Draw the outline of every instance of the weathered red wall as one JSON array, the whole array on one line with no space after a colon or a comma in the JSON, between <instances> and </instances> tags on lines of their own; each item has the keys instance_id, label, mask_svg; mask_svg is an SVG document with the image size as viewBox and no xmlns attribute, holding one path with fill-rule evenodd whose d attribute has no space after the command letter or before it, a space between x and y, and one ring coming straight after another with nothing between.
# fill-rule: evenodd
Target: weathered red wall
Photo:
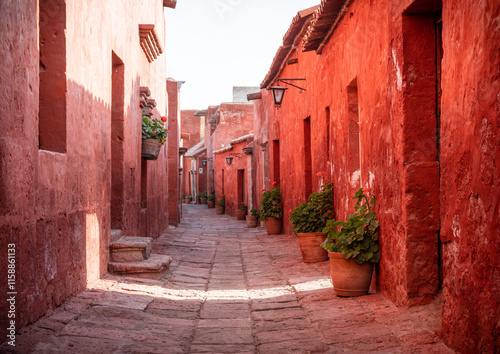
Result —
<instances>
[{"instance_id":1,"label":"weathered red wall","mask_svg":"<svg viewBox=\"0 0 500 354\"><path fill-rule=\"evenodd\" d=\"M197 158L197 171L198 169L197 178L197 184L198 188L197 195L207 191L208 171L208 160L207 162L207 166L203 166L203 160L207 160L207 159L204 153L201 156ZM202 172L201 174L200 172L200 168Z\"/></svg>"},{"instance_id":2,"label":"weathered red wall","mask_svg":"<svg viewBox=\"0 0 500 354\"><path fill-rule=\"evenodd\" d=\"M214 117L216 116L219 110L219 106L208 106L205 118L205 143L207 158L208 156L207 171L208 176L207 179L207 189L208 193L215 191L214 178L214 166L213 147L215 139L215 135L216 123L210 123L216 121Z\"/></svg>"},{"instance_id":3,"label":"weathered red wall","mask_svg":"<svg viewBox=\"0 0 500 354\"><path fill-rule=\"evenodd\" d=\"M179 152L181 128L180 113L180 100L178 86L178 82L173 79L167 79L168 111L168 118L169 136L167 141L168 147L168 205L169 225L177 226L181 219L182 212L181 203L181 194L180 187L181 183L179 170L180 168L180 159Z\"/></svg>"},{"instance_id":4,"label":"weathered red wall","mask_svg":"<svg viewBox=\"0 0 500 354\"><path fill-rule=\"evenodd\" d=\"M248 190L246 189L247 183L247 164L248 164L247 160L249 157L243 153L243 148L247 146L249 142L245 141L232 145L233 149L220 153L214 154L215 164L215 180L216 202L218 202L224 192L225 198L225 214L233 216L236 216L236 210L240 208L242 204L239 204L241 189L238 185L238 170L244 170L244 185L245 190L243 202L248 206ZM233 157L232 165L227 165L226 158L231 154L241 154ZM222 175L224 175L224 182L222 182Z\"/></svg>"},{"instance_id":5,"label":"weathered red wall","mask_svg":"<svg viewBox=\"0 0 500 354\"><path fill-rule=\"evenodd\" d=\"M253 124L254 112L252 103L222 103L219 108L220 116L219 122L216 129L214 137L213 148L214 151L218 150L229 145L230 141L253 132Z\"/></svg>"},{"instance_id":6,"label":"weathered red wall","mask_svg":"<svg viewBox=\"0 0 500 354\"><path fill-rule=\"evenodd\" d=\"M123 234L157 237L168 224L166 201L166 147L163 148L159 160L148 163L147 191L145 195L147 210L141 210L141 109L139 105L139 86L148 86L157 105L155 112L156 117L166 114L165 80L149 73L165 72L165 61L160 58L149 64L140 46L138 34L138 23L154 23L161 41L165 37L162 1L150 0L140 3L110 3L106 1L82 2L66 2L66 31L57 35L65 35L66 53L66 153L62 154L38 149L39 75L39 58L37 38L37 10L35 2L22 0L14 2L0 2L0 43L4 49L0 55L3 99L1 105L3 114L0 118L0 253L7 255L7 244L15 244L17 257L16 270L16 329L35 320L106 273L111 235L111 151L112 51L125 64L123 151ZM1 336L5 338L7 316L0 316ZM0 274L7 274L7 257L1 257ZM0 292L6 294L6 282L1 282ZM6 301L0 304L1 313L6 314ZM129 13L134 13L136 17L130 18Z\"/></svg>"},{"instance_id":7,"label":"weathered red wall","mask_svg":"<svg viewBox=\"0 0 500 354\"><path fill-rule=\"evenodd\" d=\"M182 146L189 149L195 145L200 142L201 117L193 115L198 111L196 110L181 110L181 134L185 134L185 138L189 136L189 139L182 139L182 135L181 138ZM192 169L191 160L183 155L183 161L182 184L182 193L186 195L192 195L192 187L191 174L188 172Z\"/></svg>"},{"instance_id":8,"label":"weathered red wall","mask_svg":"<svg viewBox=\"0 0 500 354\"><path fill-rule=\"evenodd\" d=\"M500 33L494 20L498 18L500 5L485 1L460 3L443 1L443 40L440 163L436 162L437 150L435 107L436 89L434 15L438 8L429 2L416 1L409 14L404 12L413 1L393 1L367 2L355 0L321 54L298 52L298 64L286 65L280 78L306 77L307 81L294 83L307 89L302 95L296 88L288 88L281 108L275 108L269 91L262 90L262 100L255 101L256 188L269 188L279 171L285 214L284 232L292 233L286 214L308 197L304 188L305 180L304 120L309 118L311 127L311 187L314 192L326 181L334 181L334 199L336 218L343 219L353 211L351 199L354 190L360 186L369 187L377 198L377 213L381 223L380 239L382 259L377 267L378 289L400 306L408 306L428 302L443 288L443 336L449 345L465 352L480 351L493 353L498 346L500 293L499 262L499 166L499 114L500 110L498 45ZM353 91L357 91L360 127L360 175L353 170L353 141L349 138L352 127L349 105ZM280 141L279 165L277 158L275 139ZM438 250L441 237L442 253Z\"/></svg>"},{"instance_id":9,"label":"weathered red wall","mask_svg":"<svg viewBox=\"0 0 500 354\"><path fill-rule=\"evenodd\" d=\"M444 2L443 11L444 61L443 77L441 155L441 238L443 242L443 329L446 342L461 351L491 353L500 351L500 216L499 212L500 186L500 59L499 51L500 33L498 22L500 15L500 2L476 1L467 0L457 6L450 1Z\"/></svg>"}]
</instances>

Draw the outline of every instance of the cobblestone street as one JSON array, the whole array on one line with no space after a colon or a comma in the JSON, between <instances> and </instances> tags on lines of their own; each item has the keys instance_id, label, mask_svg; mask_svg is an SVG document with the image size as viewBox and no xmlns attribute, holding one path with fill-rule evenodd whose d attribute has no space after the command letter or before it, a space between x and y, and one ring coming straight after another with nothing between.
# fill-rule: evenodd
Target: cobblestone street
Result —
<instances>
[{"instance_id":1,"label":"cobblestone street","mask_svg":"<svg viewBox=\"0 0 500 354\"><path fill-rule=\"evenodd\" d=\"M169 228L153 245L154 252L169 255L173 258L168 275L160 281L125 278L109 275L90 289L69 300L51 315L22 330L18 336L15 349L4 344L0 351L48 353L291 353L364 353L369 351L391 353L452 353L434 333L440 328L440 302L436 301L430 305L408 309L398 309L389 300L378 294L352 298L340 298L333 295L328 262L308 264L302 262L298 241L289 235L268 236L264 228L248 229L245 222L226 215L218 216L204 205L183 205L184 217L179 228Z\"/></svg>"}]
</instances>

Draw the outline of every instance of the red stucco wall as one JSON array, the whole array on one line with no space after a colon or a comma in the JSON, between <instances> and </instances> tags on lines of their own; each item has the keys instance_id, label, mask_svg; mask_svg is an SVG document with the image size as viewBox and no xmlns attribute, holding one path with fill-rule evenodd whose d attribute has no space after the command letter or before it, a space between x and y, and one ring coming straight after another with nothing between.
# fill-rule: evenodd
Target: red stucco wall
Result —
<instances>
[{"instance_id":1,"label":"red stucco wall","mask_svg":"<svg viewBox=\"0 0 500 354\"><path fill-rule=\"evenodd\" d=\"M0 146L0 253L7 255L7 243L16 246L16 328L20 328L36 319L106 273L111 235L111 140L112 84L112 52L124 63L123 114L123 155L120 159L122 171L123 234L156 237L168 224L166 190L166 146L157 161L147 162L147 190L143 195L148 209L141 209L141 109L139 105L139 87L148 86L157 104L154 114L158 117L166 114L165 79L153 74L166 72L164 56L149 64L139 44L138 24L154 24L160 40L165 39L162 1L148 0L139 4L101 1L85 2L65 2L66 30L56 32L66 46L66 91L57 91L65 95L66 115L66 153L58 153L38 149L39 77L40 69L37 36L37 5L31 1L2 2L0 6L0 43L5 50L1 51L2 108ZM7 256L0 259L0 274L7 274ZM0 325L3 339L7 317L1 316ZM6 313L7 302L1 302L0 308L2 315ZM6 295L6 282L1 282L0 291ZM56 106L60 101L48 102Z\"/></svg>"},{"instance_id":2,"label":"red stucco wall","mask_svg":"<svg viewBox=\"0 0 500 354\"><path fill-rule=\"evenodd\" d=\"M205 118L205 141L206 153L208 158L207 169L207 189L208 193L215 191L214 178L214 158L213 153L214 149L213 147L215 139L215 135L213 134L216 128L216 124L210 124L213 115L214 117L219 110L219 106L208 106Z\"/></svg>"},{"instance_id":3,"label":"red stucco wall","mask_svg":"<svg viewBox=\"0 0 500 354\"><path fill-rule=\"evenodd\" d=\"M222 103L219 108L220 118L215 132L213 146L214 151L218 150L229 145L230 141L253 132L253 120L254 116L253 105L252 103Z\"/></svg>"},{"instance_id":4,"label":"red stucco wall","mask_svg":"<svg viewBox=\"0 0 500 354\"><path fill-rule=\"evenodd\" d=\"M275 108L269 91L262 90L262 100L255 101L256 189L268 188L279 172L285 215L306 199L305 182L310 177L312 191L317 191L322 183L333 180L336 218L343 219L354 210L351 200L354 190L360 186L369 187L376 197L378 217L381 223L380 239L382 259L377 268L377 288L401 307L429 302L443 290L443 337L449 345L465 352L475 351L494 352L498 348L499 318L499 180L499 127L500 95L498 43L500 34L494 20L499 15L500 5L485 1L460 3L442 1L443 41L440 156L437 162L438 148L436 114L436 62L434 20L435 4L423 1L411 2L391 1L374 2L354 1L321 54L298 52L298 64L285 65L281 78L308 78L294 83L307 89L304 93L289 87L281 108ZM357 106L359 111L360 174L354 172L356 143L353 139L353 112ZM306 174L304 126L306 118L311 120L311 171ZM291 224L285 219L284 231L291 234ZM280 154L274 153L278 139Z\"/></svg>"},{"instance_id":5,"label":"red stucco wall","mask_svg":"<svg viewBox=\"0 0 500 354\"><path fill-rule=\"evenodd\" d=\"M169 225L177 226L181 219L182 212L181 203L181 193L180 188L181 182L179 170L181 157L179 156L180 136L181 131L180 106L180 100L178 87L178 83L173 79L167 79L166 86L167 86L168 104L168 115L169 137L167 141L168 145L168 205Z\"/></svg>"},{"instance_id":6,"label":"red stucco wall","mask_svg":"<svg viewBox=\"0 0 500 354\"><path fill-rule=\"evenodd\" d=\"M182 146L189 149L195 145L200 142L200 136L202 117L197 116L193 115L199 110L181 110L181 132L186 138L189 137L189 139L181 139ZM191 161L188 157L182 156L183 161L182 184L182 193L186 195L193 195L192 186L192 177L189 171L192 169Z\"/></svg>"},{"instance_id":7,"label":"red stucco wall","mask_svg":"<svg viewBox=\"0 0 500 354\"><path fill-rule=\"evenodd\" d=\"M245 203L248 207L248 201L249 199L247 185L248 170L247 168L249 156L244 154L242 149L248 145L248 141L246 141L233 145L233 149L220 153L214 155L215 163L215 179L216 203L221 197L223 193L225 196L225 214L233 216L236 216L236 210L241 207L241 202ZM243 185L238 185L238 171L242 171L244 180ZM230 153L239 155L233 156L233 160L231 165L227 165L226 158ZM243 198L242 199L241 188L242 186L245 190Z\"/></svg>"},{"instance_id":8,"label":"red stucco wall","mask_svg":"<svg viewBox=\"0 0 500 354\"><path fill-rule=\"evenodd\" d=\"M443 332L447 343L463 351L492 352L500 350L500 217L499 209L500 193L500 61L499 49L500 33L498 22L500 15L500 3L485 1L465 1L458 7L447 1L443 8L444 59L442 108L441 206L441 238L443 242Z\"/></svg>"}]
</instances>

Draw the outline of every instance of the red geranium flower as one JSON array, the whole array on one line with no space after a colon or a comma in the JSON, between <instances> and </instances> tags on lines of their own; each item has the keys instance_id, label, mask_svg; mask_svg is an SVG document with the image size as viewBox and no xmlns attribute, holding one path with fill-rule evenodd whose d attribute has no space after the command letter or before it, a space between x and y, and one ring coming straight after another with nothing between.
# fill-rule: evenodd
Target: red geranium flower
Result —
<instances>
[{"instance_id":1,"label":"red geranium flower","mask_svg":"<svg viewBox=\"0 0 500 354\"><path fill-rule=\"evenodd\" d=\"M167 118L164 116L162 116L161 119L164 123L165 122L167 121Z\"/></svg>"},{"instance_id":2,"label":"red geranium flower","mask_svg":"<svg viewBox=\"0 0 500 354\"><path fill-rule=\"evenodd\" d=\"M260 191L264 192L265 190L265 188L261 188L263 189Z\"/></svg>"},{"instance_id":3,"label":"red geranium flower","mask_svg":"<svg viewBox=\"0 0 500 354\"><path fill-rule=\"evenodd\" d=\"M291 215L292 211L292 209L289 210L289 215Z\"/></svg>"},{"instance_id":4,"label":"red geranium flower","mask_svg":"<svg viewBox=\"0 0 500 354\"><path fill-rule=\"evenodd\" d=\"M155 135L158 133L155 131L153 131L152 134Z\"/></svg>"},{"instance_id":5,"label":"red geranium flower","mask_svg":"<svg viewBox=\"0 0 500 354\"><path fill-rule=\"evenodd\" d=\"M277 185L277 182L275 181L273 181L272 185L275 186Z\"/></svg>"},{"instance_id":6,"label":"red geranium flower","mask_svg":"<svg viewBox=\"0 0 500 354\"><path fill-rule=\"evenodd\" d=\"M322 176L322 172L318 172L317 175L318 177Z\"/></svg>"}]
</instances>

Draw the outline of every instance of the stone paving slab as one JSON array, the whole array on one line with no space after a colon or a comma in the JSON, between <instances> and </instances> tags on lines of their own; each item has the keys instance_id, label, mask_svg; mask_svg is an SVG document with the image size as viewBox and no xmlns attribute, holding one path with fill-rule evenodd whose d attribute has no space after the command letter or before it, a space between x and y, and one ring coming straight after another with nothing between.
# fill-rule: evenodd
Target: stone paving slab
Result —
<instances>
[{"instance_id":1,"label":"stone paving slab","mask_svg":"<svg viewBox=\"0 0 500 354\"><path fill-rule=\"evenodd\" d=\"M89 289L72 298L36 323L19 331L16 347L0 344L0 352L13 353L235 353L245 354L320 353L453 353L438 337L441 305L439 299L428 305L400 310L380 294L372 294L356 298L339 298L334 295L327 262L309 264L303 263L297 239L289 235L267 235L264 228L247 229L245 223L227 215L215 215L215 210L202 205L183 205L184 217L178 228L170 227L153 244L153 252L171 256L173 261L167 274L158 280L138 279L109 275L97 282Z\"/></svg>"}]
</instances>

